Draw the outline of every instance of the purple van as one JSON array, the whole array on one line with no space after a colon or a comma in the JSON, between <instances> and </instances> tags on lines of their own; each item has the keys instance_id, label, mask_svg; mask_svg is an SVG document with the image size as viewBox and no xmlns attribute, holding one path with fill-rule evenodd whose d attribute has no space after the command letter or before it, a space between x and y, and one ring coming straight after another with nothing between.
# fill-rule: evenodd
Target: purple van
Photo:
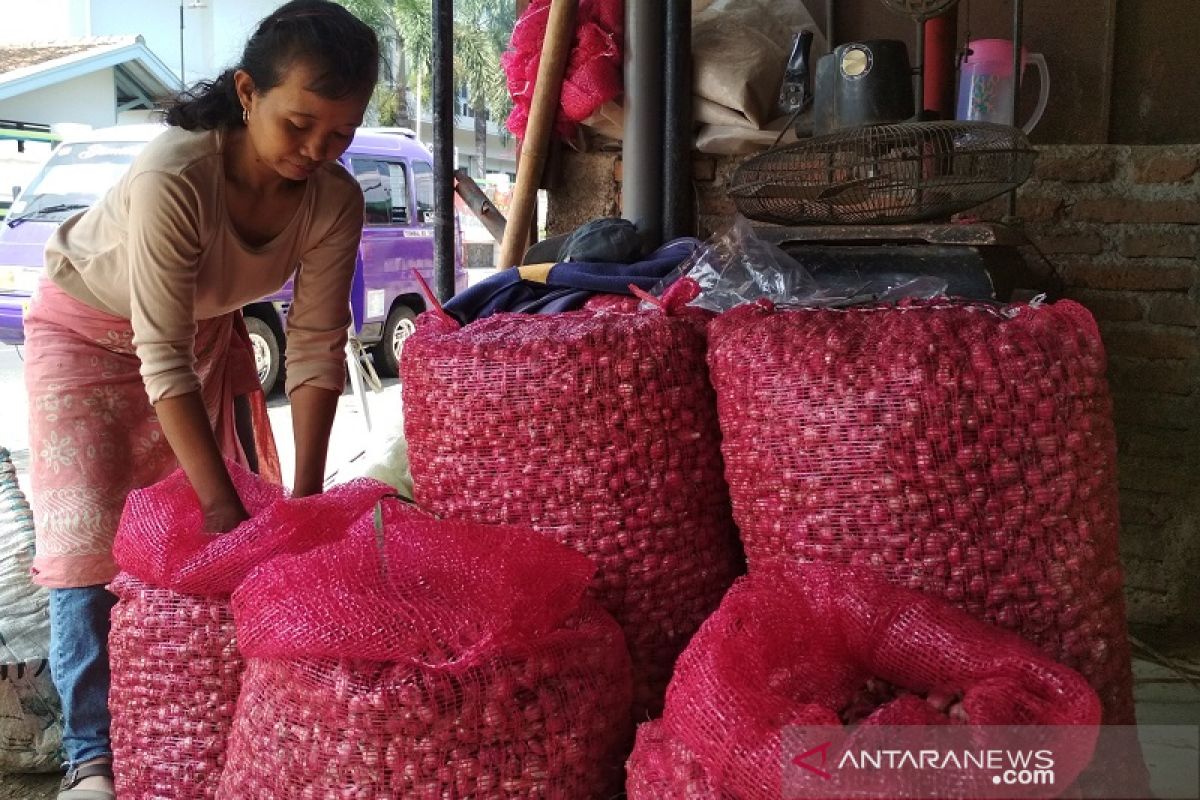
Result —
<instances>
[{"instance_id":1,"label":"purple van","mask_svg":"<svg viewBox=\"0 0 1200 800\"><path fill-rule=\"evenodd\" d=\"M359 181L366 200L364 227L352 289L351 303L357 338L371 349L376 370L385 377L396 377L402 341L413 331L413 321L426 305L412 270L417 269L430 285L434 285L432 212L434 193L431 154L404 129L376 130L361 128L340 161ZM43 246L59 223L97 201L121 176L144 145L165 129L162 125L130 125L96 130L61 144L26 188L18 195L0 229L0 343L23 344L22 315L43 268ZM278 292L243 308L254 349L260 380L268 393L280 385L286 333L286 317L292 290L290 282ZM456 291L468 285L459 235L455 269Z\"/></svg>"}]
</instances>

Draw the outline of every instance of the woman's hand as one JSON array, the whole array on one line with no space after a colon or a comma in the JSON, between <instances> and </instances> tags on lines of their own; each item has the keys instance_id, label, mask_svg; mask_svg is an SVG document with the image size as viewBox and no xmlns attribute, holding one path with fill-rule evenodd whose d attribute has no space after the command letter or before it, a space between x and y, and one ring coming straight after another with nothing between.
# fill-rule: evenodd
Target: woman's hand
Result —
<instances>
[{"instance_id":1,"label":"woman's hand","mask_svg":"<svg viewBox=\"0 0 1200 800\"><path fill-rule=\"evenodd\" d=\"M210 508L205 508L203 513L204 521L204 531L208 533L226 533L248 519L249 516L239 498L235 497L231 503L227 501Z\"/></svg>"},{"instance_id":2,"label":"woman's hand","mask_svg":"<svg viewBox=\"0 0 1200 800\"><path fill-rule=\"evenodd\" d=\"M205 532L220 533L231 530L248 517L224 462L199 392L190 393L161 400L156 404L155 409L163 430L177 458L198 496L203 514Z\"/></svg>"}]
</instances>

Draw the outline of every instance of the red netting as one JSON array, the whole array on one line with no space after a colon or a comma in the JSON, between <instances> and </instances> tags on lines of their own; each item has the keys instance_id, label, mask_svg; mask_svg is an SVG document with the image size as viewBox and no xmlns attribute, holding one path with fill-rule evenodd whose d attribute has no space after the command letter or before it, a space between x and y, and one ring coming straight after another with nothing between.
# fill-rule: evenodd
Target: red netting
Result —
<instances>
[{"instance_id":1,"label":"red netting","mask_svg":"<svg viewBox=\"0 0 1200 800\"><path fill-rule=\"evenodd\" d=\"M637 730L635 745L626 766L627 773L626 790L628 800L725 800L726 796L715 787L704 769L686 747L665 733L662 719L642 723Z\"/></svg>"},{"instance_id":2,"label":"red netting","mask_svg":"<svg viewBox=\"0 0 1200 800\"><path fill-rule=\"evenodd\" d=\"M619 0L580 0L576 15L576 28L570 56L563 79L556 130L564 138L569 137L578 123L588 118L602 105L620 94L623 84L623 3ZM519 138L524 137L536 82L542 47L549 16L550 0L534 0L514 26L509 50L502 55L501 62L514 106L507 123L510 131Z\"/></svg>"},{"instance_id":3,"label":"red netting","mask_svg":"<svg viewBox=\"0 0 1200 800\"><path fill-rule=\"evenodd\" d=\"M777 798L781 792L784 725L836 725L856 721L864 725L1024 725L1087 726L1080 736L1050 738L1055 754L1056 786L1066 787L1089 761L1101 716L1100 700L1081 675L1049 659L1020 637L976 620L943 601L875 579L871 570L808 565L757 569L734 586L681 655L668 694L662 733L693 754L719 791L742 800ZM885 684L912 694L879 697L880 708L862 708L863 718L855 716L857 705Z\"/></svg>"},{"instance_id":4,"label":"red netting","mask_svg":"<svg viewBox=\"0 0 1200 800\"><path fill-rule=\"evenodd\" d=\"M109 645L112 679L109 701L116 786L121 798L167 800L214 797L244 664L237 650L228 595L254 566L277 553L297 552L343 535L350 521L391 489L374 481L358 480L311 498L284 501L280 490L233 464L230 473L252 519L225 535L204 534L198 500L182 471L153 486L132 493L113 549L124 571L111 585L119 600L113 611Z\"/></svg>"},{"instance_id":5,"label":"red netting","mask_svg":"<svg viewBox=\"0 0 1200 800\"><path fill-rule=\"evenodd\" d=\"M761 307L743 307L712 323L710 363L719 401L726 468L735 514L752 569L776 558L872 566L894 582L950 600L973 615L1019 633L1087 677L1100 695L1108 724L1133 724L1132 680L1119 554L1114 432L1102 344L1095 323L1080 305L1065 300L1054 305L997 307L974 304L915 304L910 307L773 312Z\"/></svg>"},{"instance_id":6,"label":"red netting","mask_svg":"<svg viewBox=\"0 0 1200 800\"><path fill-rule=\"evenodd\" d=\"M235 485L251 518L226 534L218 536L205 532L198 499L186 475L180 469L158 484L130 493L114 545L114 556L121 569L154 586L194 594L229 595L253 567L278 554L301 552L343 535L349 524L378 499L394 492L388 485L369 479L356 479L317 496L285 500L282 487L266 482L234 462L226 462Z\"/></svg>"},{"instance_id":7,"label":"red netting","mask_svg":"<svg viewBox=\"0 0 1200 800\"><path fill-rule=\"evenodd\" d=\"M587 559L530 531L430 521L385 500L379 512L360 519L346 539L304 555L280 557L256 571L233 596L241 645L249 660L220 791L224 796L465 798L470 797L603 797L619 777L620 744L627 740L631 692L628 656L619 627L597 604L583 596L593 567Z\"/></svg>"},{"instance_id":8,"label":"red netting","mask_svg":"<svg viewBox=\"0 0 1200 800\"><path fill-rule=\"evenodd\" d=\"M171 590L152 587L123 572L109 586L119 599L112 612L108 651L112 670L109 700L116 789L120 797L135 800L182 800L186 798L213 798L224 761L225 743L231 727L243 663L235 644L233 617L226 599L185 595Z\"/></svg>"},{"instance_id":9,"label":"red netting","mask_svg":"<svg viewBox=\"0 0 1200 800\"><path fill-rule=\"evenodd\" d=\"M731 583L739 558L723 477L714 400L704 361L706 347L702 323L661 314L600 314L579 312L545 316L498 314L460 329L431 314L420 318L417 332L406 342L403 361L406 428L416 498L438 517L527 526L590 556L598 568L591 590L624 629L634 664L635 716L657 713L676 656Z\"/></svg>"},{"instance_id":10,"label":"red netting","mask_svg":"<svg viewBox=\"0 0 1200 800\"><path fill-rule=\"evenodd\" d=\"M641 301L638 297L615 294L597 294L586 301L583 306L583 310L592 311L606 311L620 313L636 313Z\"/></svg>"}]
</instances>

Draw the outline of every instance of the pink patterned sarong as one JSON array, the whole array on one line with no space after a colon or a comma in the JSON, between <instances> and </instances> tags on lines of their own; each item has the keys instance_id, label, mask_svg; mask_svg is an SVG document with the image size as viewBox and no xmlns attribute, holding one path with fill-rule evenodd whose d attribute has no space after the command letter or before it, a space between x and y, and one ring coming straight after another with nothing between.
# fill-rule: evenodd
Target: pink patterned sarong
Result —
<instances>
[{"instance_id":1,"label":"pink patterned sarong","mask_svg":"<svg viewBox=\"0 0 1200 800\"><path fill-rule=\"evenodd\" d=\"M119 572L110 551L128 492L164 479L178 465L143 386L129 322L81 303L43 279L25 319L25 381L29 399L31 495L36 535L33 581L53 589L106 584ZM247 460L235 431L233 397L254 392L259 386L247 340L240 333L240 314L236 312L197 322L195 352L202 397L223 454L245 465Z\"/></svg>"}]
</instances>

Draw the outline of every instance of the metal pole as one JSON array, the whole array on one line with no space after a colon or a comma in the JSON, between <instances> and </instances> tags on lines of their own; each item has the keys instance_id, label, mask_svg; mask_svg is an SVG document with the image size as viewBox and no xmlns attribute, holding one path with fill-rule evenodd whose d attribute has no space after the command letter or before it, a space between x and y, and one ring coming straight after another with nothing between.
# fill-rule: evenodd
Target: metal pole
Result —
<instances>
[{"instance_id":1,"label":"metal pole","mask_svg":"<svg viewBox=\"0 0 1200 800\"><path fill-rule=\"evenodd\" d=\"M504 237L507 221L503 214L498 210L479 186L468 174L465 169L456 169L454 173L457 194L485 227L496 242L501 243Z\"/></svg>"},{"instance_id":2,"label":"metal pole","mask_svg":"<svg viewBox=\"0 0 1200 800\"><path fill-rule=\"evenodd\" d=\"M1018 109L1023 62L1023 0L1014 0L1012 26L1013 68L1013 79L1012 116L1011 123L1013 127L1017 127ZM1010 217L1017 217L1017 192L1014 188L1009 194L1008 211Z\"/></svg>"},{"instance_id":3,"label":"metal pole","mask_svg":"<svg viewBox=\"0 0 1200 800\"><path fill-rule=\"evenodd\" d=\"M432 63L433 151L434 207L434 260L435 290L440 301L444 302L455 294L455 281L454 178L454 121L453 106L455 91L453 76L453 0L434 0Z\"/></svg>"},{"instance_id":4,"label":"metal pole","mask_svg":"<svg viewBox=\"0 0 1200 800\"><path fill-rule=\"evenodd\" d=\"M622 216L637 226L643 245L653 248L661 244L663 164L663 53L664 8L662 3L643 0L625 0L626 28L626 44L624 62L626 113L622 157L623 163Z\"/></svg>"},{"instance_id":5,"label":"metal pole","mask_svg":"<svg viewBox=\"0 0 1200 800\"><path fill-rule=\"evenodd\" d=\"M666 88L664 138L663 225L663 238L669 240L692 234L694 230L691 161L693 146L692 71L691 48L691 0L667 0L665 27L665 78Z\"/></svg>"},{"instance_id":6,"label":"metal pole","mask_svg":"<svg viewBox=\"0 0 1200 800\"><path fill-rule=\"evenodd\" d=\"M925 18L920 18L917 23L916 45L917 49L917 79L915 83L915 119L920 122L924 117L925 108L924 91L926 48L926 41Z\"/></svg>"},{"instance_id":7,"label":"metal pole","mask_svg":"<svg viewBox=\"0 0 1200 800\"><path fill-rule=\"evenodd\" d=\"M186 88L186 81L184 75L184 28L185 24L184 15L184 0L180 0L179 7L179 34L180 56L180 79L181 89Z\"/></svg>"}]
</instances>

